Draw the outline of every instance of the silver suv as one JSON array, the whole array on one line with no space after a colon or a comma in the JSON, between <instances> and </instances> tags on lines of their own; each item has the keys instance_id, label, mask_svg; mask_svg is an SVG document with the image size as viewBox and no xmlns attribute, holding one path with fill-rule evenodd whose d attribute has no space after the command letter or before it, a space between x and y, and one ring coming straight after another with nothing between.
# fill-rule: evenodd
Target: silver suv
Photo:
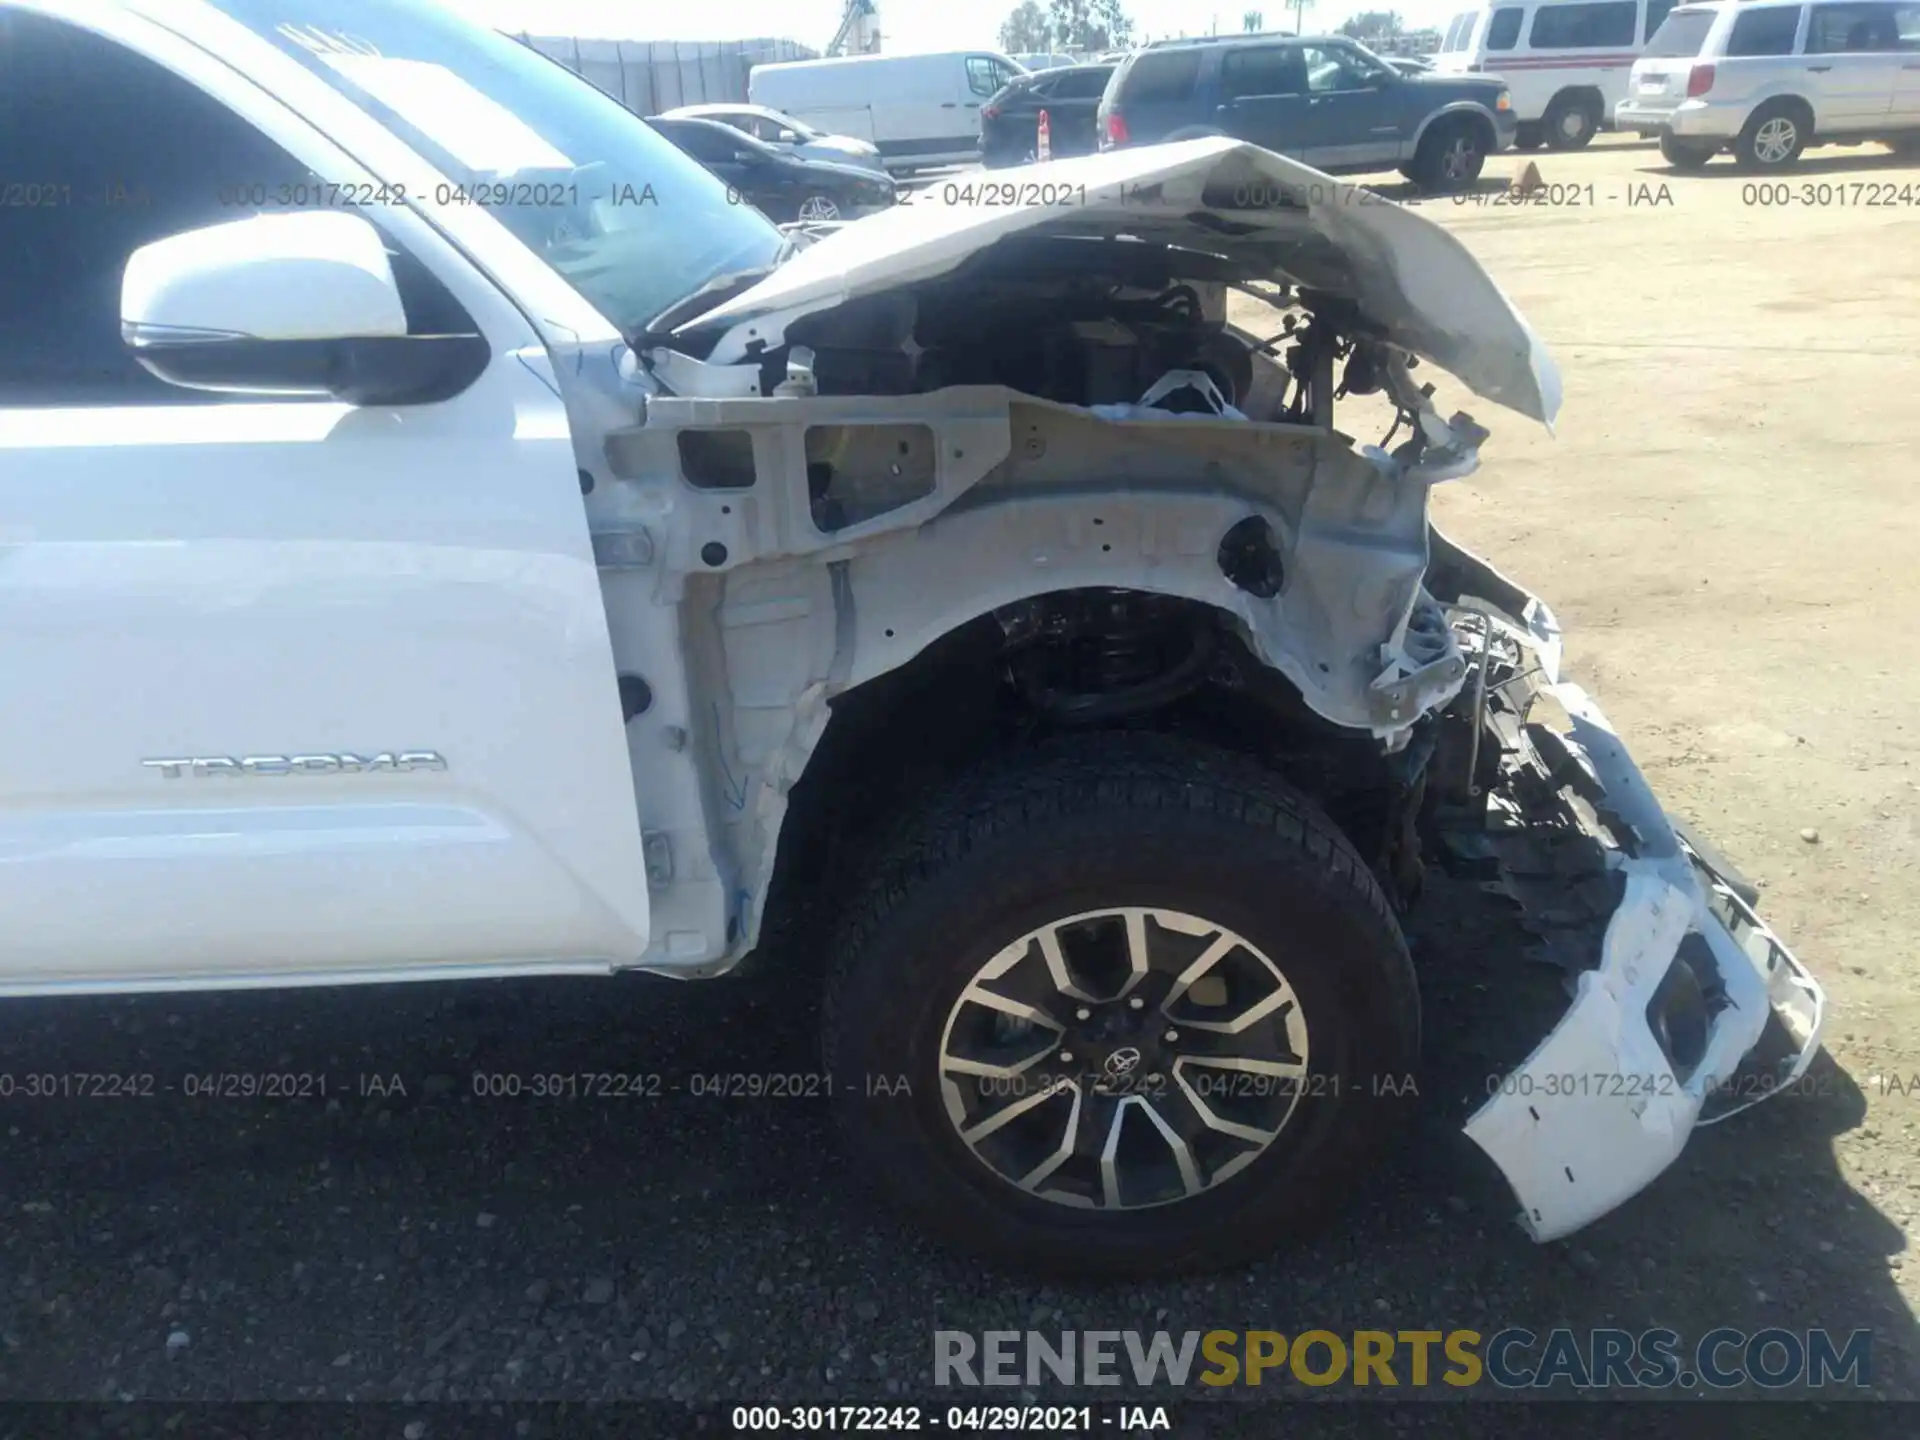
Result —
<instances>
[{"instance_id":1,"label":"silver suv","mask_svg":"<svg viewBox=\"0 0 1920 1440\"><path fill-rule=\"evenodd\" d=\"M1792 167L1807 144L1883 140L1904 151L1920 146L1920 4L1913 0L1849 0L1845 3L1757 4L1726 1L1672 9L1632 71L1628 96L1615 108L1616 127L1660 140L1663 157L1680 169L1699 168L1725 147L1742 167L1765 172Z\"/></svg>"}]
</instances>

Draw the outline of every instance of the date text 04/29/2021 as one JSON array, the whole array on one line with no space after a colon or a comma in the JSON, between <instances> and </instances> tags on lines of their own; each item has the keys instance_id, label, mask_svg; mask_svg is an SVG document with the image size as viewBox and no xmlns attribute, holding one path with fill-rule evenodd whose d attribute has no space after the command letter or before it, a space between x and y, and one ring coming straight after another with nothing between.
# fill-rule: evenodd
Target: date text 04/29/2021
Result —
<instances>
[{"instance_id":1,"label":"date text 04/29/2021","mask_svg":"<svg viewBox=\"0 0 1920 1440\"><path fill-rule=\"evenodd\" d=\"M891 1435L915 1433L985 1434L1122 1435L1168 1434L1174 1427L1169 1406L1130 1404L1033 1405L979 1404L940 1407L911 1404L863 1405L735 1405L729 1415L734 1433L841 1433Z\"/></svg>"}]
</instances>

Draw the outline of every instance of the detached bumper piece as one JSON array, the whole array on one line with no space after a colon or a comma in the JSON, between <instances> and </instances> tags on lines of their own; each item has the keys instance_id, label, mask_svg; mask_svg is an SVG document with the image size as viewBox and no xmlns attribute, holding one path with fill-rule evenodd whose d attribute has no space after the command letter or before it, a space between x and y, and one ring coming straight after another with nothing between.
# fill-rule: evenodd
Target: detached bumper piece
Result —
<instances>
[{"instance_id":1,"label":"detached bumper piece","mask_svg":"<svg viewBox=\"0 0 1920 1440\"><path fill-rule=\"evenodd\" d=\"M1465 1133L1497 1163L1521 1203L1521 1223L1537 1241L1555 1240L1585 1225L1634 1196L1672 1162L1696 1126L1724 1118L1797 1081L1818 1051L1825 1004L1823 990L1752 908L1753 890L1706 843L1670 821L1600 709L1578 686L1561 680L1559 628L1545 605L1437 535L1428 586L1449 604L1457 636L1477 671L1450 713L1467 755L1450 773L1455 804L1443 813L1442 834L1452 858L1516 901L1538 942L1535 955L1565 971L1573 998L1565 1017L1469 1120Z\"/></svg>"}]
</instances>

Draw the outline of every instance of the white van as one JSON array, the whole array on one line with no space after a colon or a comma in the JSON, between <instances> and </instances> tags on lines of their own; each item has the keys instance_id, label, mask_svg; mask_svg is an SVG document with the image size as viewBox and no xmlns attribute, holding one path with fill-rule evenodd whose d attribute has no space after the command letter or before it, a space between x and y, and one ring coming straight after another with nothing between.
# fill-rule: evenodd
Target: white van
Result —
<instances>
[{"instance_id":1,"label":"white van","mask_svg":"<svg viewBox=\"0 0 1920 1440\"><path fill-rule=\"evenodd\" d=\"M1617 103L1626 96L1631 67L1676 0L1524 0L1524 4L1495 2L1456 14L1448 24L1433 68L1436 74L1486 73L1499 76L1507 85L1519 125L1517 148L1576 149L1585 146L1599 129L1608 124Z\"/></svg>"},{"instance_id":2,"label":"white van","mask_svg":"<svg viewBox=\"0 0 1920 1440\"><path fill-rule=\"evenodd\" d=\"M1009 82L1027 71L1009 57L990 51L957 51L927 54L866 56L759 65L749 73L750 102L785 112L827 132L872 141L889 171L976 161L980 158L980 107Z\"/></svg>"}]
</instances>

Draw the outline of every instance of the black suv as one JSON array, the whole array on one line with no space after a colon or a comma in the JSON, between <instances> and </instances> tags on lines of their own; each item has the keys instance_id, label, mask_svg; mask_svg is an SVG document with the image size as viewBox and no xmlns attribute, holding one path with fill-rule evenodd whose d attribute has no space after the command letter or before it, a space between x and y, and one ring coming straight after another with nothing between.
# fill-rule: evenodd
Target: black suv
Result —
<instances>
[{"instance_id":1,"label":"black suv","mask_svg":"<svg viewBox=\"0 0 1920 1440\"><path fill-rule=\"evenodd\" d=\"M1159 43L1129 55L1108 84L1097 117L1101 149L1224 134L1254 143L1332 173L1398 168L1424 190L1459 190L1477 180L1487 155L1513 146L1517 127L1507 91L1497 78L1404 76L1363 47L1341 37L1246 35Z\"/></svg>"},{"instance_id":2,"label":"black suv","mask_svg":"<svg viewBox=\"0 0 1920 1440\"><path fill-rule=\"evenodd\" d=\"M1116 65L1111 63L1061 67L1018 76L981 108L982 158L987 167L1024 164L1037 158L1037 121L1042 110L1049 114L1049 154L1055 159L1091 153L1097 148L1096 111Z\"/></svg>"}]
</instances>

